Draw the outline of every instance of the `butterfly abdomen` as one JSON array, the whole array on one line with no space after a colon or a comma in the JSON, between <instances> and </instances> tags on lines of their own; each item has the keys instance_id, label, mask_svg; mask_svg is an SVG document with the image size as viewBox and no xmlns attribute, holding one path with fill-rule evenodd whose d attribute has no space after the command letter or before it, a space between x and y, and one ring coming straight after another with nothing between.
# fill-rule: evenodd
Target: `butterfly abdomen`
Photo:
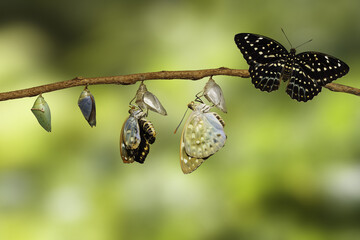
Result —
<instances>
[{"instance_id":1,"label":"butterfly abdomen","mask_svg":"<svg viewBox=\"0 0 360 240\"><path fill-rule=\"evenodd\" d=\"M283 80L284 82L288 81L291 77L293 72L294 64L295 54L296 52L294 48L293 47L290 51L288 58L281 72L280 80Z\"/></svg>"},{"instance_id":2,"label":"butterfly abdomen","mask_svg":"<svg viewBox=\"0 0 360 240\"><path fill-rule=\"evenodd\" d=\"M218 119L222 126L225 127L225 122L220 115L215 112L212 112L214 116Z\"/></svg>"},{"instance_id":3,"label":"butterfly abdomen","mask_svg":"<svg viewBox=\"0 0 360 240\"><path fill-rule=\"evenodd\" d=\"M144 132L145 139L151 144L153 144L155 142L156 136L156 132L151 122L143 118L139 120L141 126Z\"/></svg>"}]
</instances>

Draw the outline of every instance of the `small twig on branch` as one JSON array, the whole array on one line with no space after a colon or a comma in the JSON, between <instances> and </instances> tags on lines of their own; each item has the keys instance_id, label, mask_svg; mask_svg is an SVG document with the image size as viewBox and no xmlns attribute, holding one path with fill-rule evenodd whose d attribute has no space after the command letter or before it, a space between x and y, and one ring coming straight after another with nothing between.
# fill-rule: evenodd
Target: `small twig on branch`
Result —
<instances>
[{"instance_id":1,"label":"small twig on branch","mask_svg":"<svg viewBox=\"0 0 360 240\"><path fill-rule=\"evenodd\" d=\"M95 77L91 78L77 77L71 80L48 84L31 88L7 92L0 93L0 101L36 96L40 94L59 90L79 86L109 84L129 85L134 84L139 81L162 79L172 80L170 79L198 80L207 77L218 75L237 76L235 77L249 78L250 76L248 70L232 69L221 67L222 68L200 70L180 71L166 71L143 73L124 75L105 77ZM352 94L360 96L360 89L354 88L352 87L334 83L328 83L325 87L332 91Z\"/></svg>"}]
</instances>

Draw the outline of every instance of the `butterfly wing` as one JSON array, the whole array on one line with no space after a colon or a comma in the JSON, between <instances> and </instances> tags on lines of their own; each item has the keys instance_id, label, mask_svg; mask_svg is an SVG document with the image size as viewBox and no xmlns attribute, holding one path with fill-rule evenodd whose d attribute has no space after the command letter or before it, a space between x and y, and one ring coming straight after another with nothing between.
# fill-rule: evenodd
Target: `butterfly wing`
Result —
<instances>
[{"instance_id":1,"label":"butterfly wing","mask_svg":"<svg viewBox=\"0 0 360 240\"><path fill-rule=\"evenodd\" d=\"M125 120L125 121L122 127L120 134L120 154L122 159L124 163L130 163L134 162L133 153L132 155L133 151L129 151L126 147L124 140L125 139L124 134L124 127L126 122L128 121L129 117Z\"/></svg>"},{"instance_id":2,"label":"butterfly wing","mask_svg":"<svg viewBox=\"0 0 360 240\"><path fill-rule=\"evenodd\" d=\"M138 119L136 118L132 115L130 115L124 124L123 131L124 139L125 147L128 149L134 149L138 148L139 145L141 140L140 134L140 130L139 126Z\"/></svg>"},{"instance_id":3,"label":"butterfly wing","mask_svg":"<svg viewBox=\"0 0 360 240\"><path fill-rule=\"evenodd\" d=\"M199 111L194 111L190 117L188 122L184 127L184 134L185 150L188 155L193 157L200 158L205 158L210 156L216 152L224 146L226 140L226 136L222 125L212 112L207 113L203 113Z\"/></svg>"},{"instance_id":4,"label":"butterfly wing","mask_svg":"<svg viewBox=\"0 0 360 240\"><path fill-rule=\"evenodd\" d=\"M223 121L220 122L217 115L211 112L204 113L197 110L192 112L187 121L182 132L180 147L180 161L182 170L185 174L190 173L197 169L205 160L219 150L224 146L226 140L226 136L223 127Z\"/></svg>"},{"instance_id":5,"label":"butterfly wing","mask_svg":"<svg viewBox=\"0 0 360 240\"><path fill-rule=\"evenodd\" d=\"M277 61L286 58L288 55L288 51L278 42L270 38L263 36L255 34L247 33L240 33L235 36L235 42L243 55L245 59L250 66L256 64L265 64Z\"/></svg>"},{"instance_id":6,"label":"butterfly wing","mask_svg":"<svg viewBox=\"0 0 360 240\"><path fill-rule=\"evenodd\" d=\"M304 52L296 55L295 60L304 72L320 86L323 86L345 75L349 72L349 66L342 61L336 58L326 54L317 52Z\"/></svg>"},{"instance_id":7,"label":"butterfly wing","mask_svg":"<svg viewBox=\"0 0 360 240\"><path fill-rule=\"evenodd\" d=\"M285 62L284 60L278 60L276 61L271 63L265 64L260 64L250 65L249 70L252 81L252 82L256 88L260 89L260 90L269 92L277 90L279 88L280 82L281 72Z\"/></svg>"},{"instance_id":8,"label":"butterfly wing","mask_svg":"<svg viewBox=\"0 0 360 240\"><path fill-rule=\"evenodd\" d=\"M302 101L305 102L309 100L310 100L321 92L321 86L314 80L296 63L294 65L294 69L292 73L291 77L286 89L287 94L292 98L298 101Z\"/></svg>"},{"instance_id":9,"label":"butterfly wing","mask_svg":"<svg viewBox=\"0 0 360 240\"><path fill-rule=\"evenodd\" d=\"M180 152L180 162L181 168L184 174L188 174L196 170L205 160L206 159L201 159L192 157L187 154L185 150L185 144L183 140L183 133L181 137Z\"/></svg>"}]
</instances>

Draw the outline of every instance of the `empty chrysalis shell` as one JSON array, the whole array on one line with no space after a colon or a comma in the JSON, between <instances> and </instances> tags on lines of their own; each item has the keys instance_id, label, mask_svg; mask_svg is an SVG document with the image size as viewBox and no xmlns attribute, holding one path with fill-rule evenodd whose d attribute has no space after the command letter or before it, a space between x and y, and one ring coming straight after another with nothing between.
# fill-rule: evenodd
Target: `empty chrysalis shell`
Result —
<instances>
[{"instance_id":1,"label":"empty chrysalis shell","mask_svg":"<svg viewBox=\"0 0 360 240\"><path fill-rule=\"evenodd\" d=\"M41 96L43 95L39 95L34 104L31 110L37 119L39 123L46 131L51 132L51 116L50 109L47 103L43 97Z\"/></svg>"},{"instance_id":2,"label":"empty chrysalis shell","mask_svg":"<svg viewBox=\"0 0 360 240\"><path fill-rule=\"evenodd\" d=\"M139 87L136 94L136 103L139 107L145 111L148 109L149 109L162 115L167 115L167 113L165 109L160 102L156 96L147 90L146 85L142 82Z\"/></svg>"},{"instance_id":3,"label":"empty chrysalis shell","mask_svg":"<svg viewBox=\"0 0 360 240\"><path fill-rule=\"evenodd\" d=\"M218 108L225 113L227 113L227 110L224 97L222 90L218 84L210 77L204 88L204 95L207 100L212 103Z\"/></svg>"},{"instance_id":4,"label":"empty chrysalis shell","mask_svg":"<svg viewBox=\"0 0 360 240\"><path fill-rule=\"evenodd\" d=\"M88 122L91 127L96 126L96 112L95 101L93 96L89 90L85 87L80 96L78 101L78 105L83 115Z\"/></svg>"}]
</instances>

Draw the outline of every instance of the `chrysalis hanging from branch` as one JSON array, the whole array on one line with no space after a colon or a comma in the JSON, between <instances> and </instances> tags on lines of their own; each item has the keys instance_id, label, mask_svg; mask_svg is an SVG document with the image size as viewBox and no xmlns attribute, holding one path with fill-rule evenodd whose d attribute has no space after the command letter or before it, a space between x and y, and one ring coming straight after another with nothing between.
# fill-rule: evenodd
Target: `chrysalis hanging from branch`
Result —
<instances>
[{"instance_id":1,"label":"chrysalis hanging from branch","mask_svg":"<svg viewBox=\"0 0 360 240\"><path fill-rule=\"evenodd\" d=\"M167 115L167 113L165 109L162 105L161 103L155 95L148 91L146 86L142 81L137 91L135 98L135 102L139 107L145 111L147 111L147 109L149 109L162 115Z\"/></svg>"},{"instance_id":2,"label":"chrysalis hanging from branch","mask_svg":"<svg viewBox=\"0 0 360 240\"><path fill-rule=\"evenodd\" d=\"M88 90L87 85L80 95L78 102L78 105L83 115L88 122L91 127L96 126L96 113L95 100L89 89Z\"/></svg>"},{"instance_id":3,"label":"chrysalis hanging from branch","mask_svg":"<svg viewBox=\"0 0 360 240\"><path fill-rule=\"evenodd\" d=\"M41 96L43 95L39 95L37 99L36 99L32 108L31 109L32 112L35 116L39 123L47 132L51 132L51 116L50 109L47 103L43 97Z\"/></svg>"},{"instance_id":4,"label":"chrysalis hanging from branch","mask_svg":"<svg viewBox=\"0 0 360 240\"><path fill-rule=\"evenodd\" d=\"M212 77L210 77L203 90L203 93L200 97L203 95L208 101L212 103L219 109L225 113L227 113L226 103L225 102L224 95L220 86L216 83Z\"/></svg>"}]
</instances>

